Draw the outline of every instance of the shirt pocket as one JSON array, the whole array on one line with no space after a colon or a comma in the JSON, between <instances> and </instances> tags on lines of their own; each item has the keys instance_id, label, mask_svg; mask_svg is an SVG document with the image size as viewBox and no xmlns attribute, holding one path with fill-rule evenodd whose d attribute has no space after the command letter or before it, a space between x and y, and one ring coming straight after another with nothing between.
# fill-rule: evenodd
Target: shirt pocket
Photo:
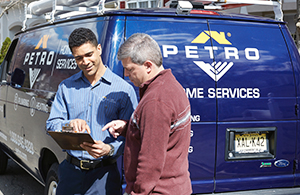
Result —
<instances>
[{"instance_id":1,"label":"shirt pocket","mask_svg":"<svg viewBox=\"0 0 300 195\"><path fill-rule=\"evenodd\" d=\"M101 100L100 105L100 112L103 111L104 111L104 114L107 119L111 120L118 119L118 104L116 100L111 98L107 98L105 97Z\"/></svg>"},{"instance_id":2,"label":"shirt pocket","mask_svg":"<svg viewBox=\"0 0 300 195\"><path fill-rule=\"evenodd\" d=\"M68 111L69 118L67 119L74 119L76 118L83 119L84 121L85 117L85 113L87 109L84 103L85 102L78 102L74 103L67 103Z\"/></svg>"}]
</instances>

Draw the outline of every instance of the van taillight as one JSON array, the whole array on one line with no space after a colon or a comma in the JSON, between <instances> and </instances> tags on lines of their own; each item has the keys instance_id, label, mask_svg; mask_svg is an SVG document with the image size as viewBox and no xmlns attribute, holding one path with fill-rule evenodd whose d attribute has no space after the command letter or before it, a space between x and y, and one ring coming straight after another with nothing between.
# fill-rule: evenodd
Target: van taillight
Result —
<instances>
[{"instance_id":1,"label":"van taillight","mask_svg":"<svg viewBox=\"0 0 300 195\"><path fill-rule=\"evenodd\" d=\"M197 14L212 15L220 15L216 12L207 10L191 10L190 14Z\"/></svg>"},{"instance_id":2,"label":"van taillight","mask_svg":"<svg viewBox=\"0 0 300 195\"><path fill-rule=\"evenodd\" d=\"M120 9L125 9L125 1L121 1L119 2L120 4Z\"/></svg>"}]
</instances>

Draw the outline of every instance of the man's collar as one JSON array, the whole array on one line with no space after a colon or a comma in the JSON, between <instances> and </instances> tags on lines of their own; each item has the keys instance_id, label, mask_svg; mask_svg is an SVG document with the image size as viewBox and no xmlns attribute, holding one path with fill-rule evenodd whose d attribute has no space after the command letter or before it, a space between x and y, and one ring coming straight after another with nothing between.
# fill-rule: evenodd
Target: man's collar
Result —
<instances>
[{"instance_id":1,"label":"man's collar","mask_svg":"<svg viewBox=\"0 0 300 195\"><path fill-rule=\"evenodd\" d=\"M101 77L99 81L96 82L99 82L101 81L106 83L108 84L112 84L111 83L113 77L113 73L106 65L106 70L103 76ZM81 71L77 73L76 73L73 78L75 81L79 79L87 80L82 71Z\"/></svg>"},{"instance_id":2,"label":"man's collar","mask_svg":"<svg viewBox=\"0 0 300 195\"><path fill-rule=\"evenodd\" d=\"M106 69L106 70L103 76L102 76L100 80L103 82L106 82L107 84L111 84L111 83L113 76L113 72L106 66L105 65Z\"/></svg>"},{"instance_id":3,"label":"man's collar","mask_svg":"<svg viewBox=\"0 0 300 195\"><path fill-rule=\"evenodd\" d=\"M142 84L140 88L144 88L142 87L147 86L151 83L158 77L161 75L168 74L166 73L171 72L171 69L165 69L161 71L156 75L152 78L143 83Z\"/></svg>"}]
</instances>

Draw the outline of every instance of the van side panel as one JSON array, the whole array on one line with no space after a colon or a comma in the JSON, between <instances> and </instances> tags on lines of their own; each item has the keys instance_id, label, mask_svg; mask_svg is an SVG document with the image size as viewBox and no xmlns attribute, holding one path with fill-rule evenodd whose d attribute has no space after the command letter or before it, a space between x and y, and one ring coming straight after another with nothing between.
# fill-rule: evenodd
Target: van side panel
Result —
<instances>
[{"instance_id":1,"label":"van side panel","mask_svg":"<svg viewBox=\"0 0 300 195\"><path fill-rule=\"evenodd\" d=\"M7 145L8 135L6 131L6 118L5 114L6 104L5 106L6 95L7 87L5 83L4 83L0 85L0 139L2 143L2 144Z\"/></svg>"},{"instance_id":2,"label":"van side panel","mask_svg":"<svg viewBox=\"0 0 300 195\"><path fill-rule=\"evenodd\" d=\"M207 98L206 88L215 88L215 82L194 62L209 58L210 54L209 50L204 49L211 46L211 42L210 37L205 37L204 43L199 44L196 38L208 28L206 19L200 20L181 18L178 21L172 18L156 17L140 17L128 17L126 23L126 38L137 32L146 33L153 37L158 43L161 48L163 55L163 62L164 68L170 68L178 81L182 84L191 103L192 126L191 133L191 143L189 151L190 172L193 188L193 193L209 193L213 191L214 185L214 170L216 131L216 100L212 98Z\"/></svg>"},{"instance_id":3,"label":"van side panel","mask_svg":"<svg viewBox=\"0 0 300 195\"><path fill-rule=\"evenodd\" d=\"M171 68L174 74L185 89L192 106L192 123L190 155L189 154L191 176L193 187L193 193L217 192L277 187L289 187L294 185L293 164L295 156L297 118L295 114L296 94L293 70L286 44L278 24L270 24L208 19L208 26L205 20L182 19L182 21L162 18L158 21L150 17L128 17L126 24L126 38L137 31L136 29L151 35L160 45L163 53L165 68ZM253 140L251 149L244 148L251 142L245 140L248 135ZM240 137L239 147L232 145ZM163 27L167 22L168 28ZM198 115L200 120L196 121Z\"/></svg>"},{"instance_id":4,"label":"van side panel","mask_svg":"<svg viewBox=\"0 0 300 195\"><path fill-rule=\"evenodd\" d=\"M297 108L296 106L295 111L297 114L297 120L298 118L297 125L297 139L296 148L295 159L293 163L295 176L295 186L300 186L300 169L299 165L300 159L300 148L299 150L300 142L300 135L299 118L300 118L299 114L299 110L300 98L299 100L300 92L300 59L299 52L286 26L284 25L280 25L281 29L284 36L286 40L286 43L288 47L290 55L294 70L294 74L296 86L297 98Z\"/></svg>"},{"instance_id":5,"label":"van side panel","mask_svg":"<svg viewBox=\"0 0 300 195\"><path fill-rule=\"evenodd\" d=\"M71 61L66 60L66 57L62 57L63 40L59 35L62 29L56 28L45 28L22 34L19 39L18 51L14 54L16 59L12 65L11 69L11 73L18 68L24 71L25 75L25 83L21 86L15 86L9 85L7 93L7 132L9 135L9 141L12 146L10 147L16 155L15 159L42 183L44 181L46 173L41 173L42 165L38 162L41 162L42 151L47 150L55 154L56 158L55 161L61 161L65 156L60 148L45 131L45 124L51 109L51 104L54 98L60 78L66 78L72 74L72 70L75 71L78 66ZM59 74L55 73L62 72Z\"/></svg>"},{"instance_id":6,"label":"van side panel","mask_svg":"<svg viewBox=\"0 0 300 195\"><path fill-rule=\"evenodd\" d=\"M216 63L215 70L221 75L218 79L216 92L211 90L210 97L217 99L217 113L218 117L216 169L216 192L227 191L279 187L290 187L294 185L293 164L295 156L297 128L297 118L295 114L296 95L293 68L285 41L278 24L272 24L232 21L208 20L213 43L214 58Z\"/></svg>"},{"instance_id":7,"label":"van side panel","mask_svg":"<svg viewBox=\"0 0 300 195\"><path fill-rule=\"evenodd\" d=\"M7 74L12 63L15 61L16 57L14 54L18 47L17 46L19 39L16 37L11 44L3 62L2 62L0 70L1 72L0 97L0 114L1 112L0 119L0 133L1 149L6 152L9 156L13 156L15 154L9 149L14 146L12 142L10 140L10 135L8 131L7 130L6 120L7 116L6 112L7 104L6 106L7 92L8 88L7 81L8 74Z\"/></svg>"}]
</instances>

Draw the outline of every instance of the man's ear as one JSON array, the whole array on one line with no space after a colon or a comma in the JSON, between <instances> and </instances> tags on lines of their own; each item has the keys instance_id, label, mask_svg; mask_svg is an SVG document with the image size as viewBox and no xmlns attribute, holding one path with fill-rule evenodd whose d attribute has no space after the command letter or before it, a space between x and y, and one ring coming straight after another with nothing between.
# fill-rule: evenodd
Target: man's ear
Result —
<instances>
[{"instance_id":1,"label":"man's ear","mask_svg":"<svg viewBox=\"0 0 300 195\"><path fill-rule=\"evenodd\" d=\"M97 47L98 52L99 51L101 57L102 53L102 49L101 44L98 44Z\"/></svg>"},{"instance_id":2,"label":"man's ear","mask_svg":"<svg viewBox=\"0 0 300 195\"><path fill-rule=\"evenodd\" d=\"M143 65L145 66L147 73L148 74L150 74L152 70L154 65L151 61L147 60L148 61L145 61Z\"/></svg>"}]
</instances>

